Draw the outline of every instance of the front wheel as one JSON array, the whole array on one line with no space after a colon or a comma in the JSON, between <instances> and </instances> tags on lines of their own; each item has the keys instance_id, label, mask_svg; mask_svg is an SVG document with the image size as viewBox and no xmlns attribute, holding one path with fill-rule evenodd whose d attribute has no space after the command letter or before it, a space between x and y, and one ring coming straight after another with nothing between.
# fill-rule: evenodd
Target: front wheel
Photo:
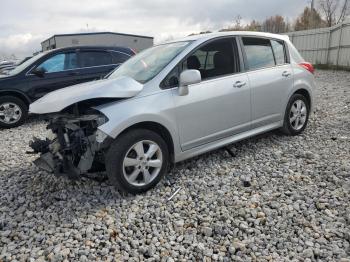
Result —
<instances>
[{"instance_id":1,"label":"front wheel","mask_svg":"<svg viewBox=\"0 0 350 262\"><path fill-rule=\"evenodd\" d=\"M307 100L303 95L299 94L294 94L290 99L287 106L284 119L284 124L282 128L282 132L288 135L292 135L293 136L298 135L303 132L307 125L309 117L310 106Z\"/></svg>"},{"instance_id":2,"label":"front wheel","mask_svg":"<svg viewBox=\"0 0 350 262\"><path fill-rule=\"evenodd\" d=\"M4 96L0 97L0 127L5 128L11 128L16 127L22 125L27 117L28 113L28 109L25 103L20 99L16 97L12 96Z\"/></svg>"},{"instance_id":3,"label":"front wheel","mask_svg":"<svg viewBox=\"0 0 350 262\"><path fill-rule=\"evenodd\" d=\"M144 192L154 187L161 179L167 171L169 162L169 154L167 145L161 136L154 132L146 129L135 129L123 134L112 143L106 155L105 161L107 174L111 182L120 189L126 192L135 194Z\"/></svg>"}]
</instances>

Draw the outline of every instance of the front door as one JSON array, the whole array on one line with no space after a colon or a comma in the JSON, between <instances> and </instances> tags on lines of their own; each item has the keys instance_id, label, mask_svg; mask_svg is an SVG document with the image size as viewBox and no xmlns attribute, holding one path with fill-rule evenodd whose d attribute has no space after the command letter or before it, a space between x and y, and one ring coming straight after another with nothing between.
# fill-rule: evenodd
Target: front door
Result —
<instances>
[{"instance_id":1,"label":"front door","mask_svg":"<svg viewBox=\"0 0 350 262\"><path fill-rule=\"evenodd\" d=\"M191 69L200 70L203 82L189 86L189 94L185 96L178 96L177 89L173 89L173 93L176 110L177 120L182 150L187 150L243 132L249 129L251 120L250 101L250 90L249 83L246 73L240 73L239 59L235 39L231 38L226 38L215 40L201 47L186 59L182 66L182 70Z\"/></svg>"},{"instance_id":2,"label":"front door","mask_svg":"<svg viewBox=\"0 0 350 262\"><path fill-rule=\"evenodd\" d=\"M29 91L30 96L37 99L48 93L56 90L62 88L79 83L79 76L77 70L77 57L76 52L71 52L55 54L44 61L36 67L44 70L44 76L38 76L29 72L26 75Z\"/></svg>"}]
</instances>

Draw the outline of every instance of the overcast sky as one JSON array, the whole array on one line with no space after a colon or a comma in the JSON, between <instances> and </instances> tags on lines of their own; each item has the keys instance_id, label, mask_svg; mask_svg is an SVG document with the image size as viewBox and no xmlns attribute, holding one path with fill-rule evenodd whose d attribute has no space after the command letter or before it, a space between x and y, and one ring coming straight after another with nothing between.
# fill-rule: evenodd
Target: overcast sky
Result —
<instances>
[{"instance_id":1,"label":"overcast sky","mask_svg":"<svg viewBox=\"0 0 350 262\"><path fill-rule=\"evenodd\" d=\"M0 0L0 56L14 54L18 56L23 56L41 49L40 43L54 34L82 32L107 31L155 36L155 42L160 42L172 37L180 37L205 30L217 30L233 23L234 18L239 14L247 22L252 19L261 20L273 15L278 14L294 19L308 3L308 0L190 0L153 0L149 1L143 0L86 0L82 1L72 0Z\"/></svg>"}]
</instances>

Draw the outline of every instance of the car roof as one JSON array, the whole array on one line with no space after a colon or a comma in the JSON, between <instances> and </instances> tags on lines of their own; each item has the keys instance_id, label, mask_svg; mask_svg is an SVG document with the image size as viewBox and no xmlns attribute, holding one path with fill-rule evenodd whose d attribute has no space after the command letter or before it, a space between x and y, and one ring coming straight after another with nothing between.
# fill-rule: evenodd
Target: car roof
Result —
<instances>
[{"instance_id":1,"label":"car roof","mask_svg":"<svg viewBox=\"0 0 350 262\"><path fill-rule=\"evenodd\" d=\"M181 41L195 41L200 40L204 41L212 39L219 37L230 36L252 36L263 37L279 39L284 41L289 39L290 38L286 35L275 34L262 32L244 31L231 31L227 32L221 32L209 33L194 35L188 36L184 38L180 39L172 40L165 43L169 43Z\"/></svg>"},{"instance_id":2,"label":"car roof","mask_svg":"<svg viewBox=\"0 0 350 262\"><path fill-rule=\"evenodd\" d=\"M48 50L49 52L53 52L69 50L73 50L82 49L82 50L87 49L92 49L109 50L125 52L129 54L134 54L133 50L132 49L127 47L113 46L70 46L72 47L55 48L57 49Z\"/></svg>"}]
</instances>

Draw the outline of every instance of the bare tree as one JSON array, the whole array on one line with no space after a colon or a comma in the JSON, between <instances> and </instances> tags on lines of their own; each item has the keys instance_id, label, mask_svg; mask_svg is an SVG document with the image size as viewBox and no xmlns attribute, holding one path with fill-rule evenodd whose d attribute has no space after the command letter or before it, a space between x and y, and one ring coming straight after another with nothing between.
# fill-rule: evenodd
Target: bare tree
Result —
<instances>
[{"instance_id":1,"label":"bare tree","mask_svg":"<svg viewBox=\"0 0 350 262\"><path fill-rule=\"evenodd\" d=\"M242 21L242 17L239 15L237 15L234 20L233 25L228 27L229 28L221 29L220 32L227 31L238 31L243 30L243 27L241 21Z\"/></svg>"},{"instance_id":2,"label":"bare tree","mask_svg":"<svg viewBox=\"0 0 350 262\"><path fill-rule=\"evenodd\" d=\"M294 30L296 31L312 29L317 28L321 28L327 26L326 23L321 17L317 10L312 8L306 7L305 6L304 12L299 15L295 21L294 26Z\"/></svg>"},{"instance_id":3,"label":"bare tree","mask_svg":"<svg viewBox=\"0 0 350 262\"><path fill-rule=\"evenodd\" d=\"M272 16L264 20L261 25L261 30L266 32L277 33L284 33L288 31L290 27L287 21L283 17L279 15L274 15L276 16Z\"/></svg>"},{"instance_id":4,"label":"bare tree","mask_svg":"<svg viewBox=\"0 0 350 262\"><path fill-rule=\"evenodd\" d=\"M329 27L342 22L346 17L349 13L349 1L347 0L321 0L319 1L319 5L321 12L322 12Z\"/></svg>"},{"instance_id":5,"label":"bare tree","mask_svg":"<svg viewBox=\"0 0 350 262\"><path fill-rule=\"evenodd\" d=\"M349 6L349 2L348 0L344 0L340 13L337 23L343 22L345 19L349 14L350 10Z\"/></svg>"}]
</instances>

